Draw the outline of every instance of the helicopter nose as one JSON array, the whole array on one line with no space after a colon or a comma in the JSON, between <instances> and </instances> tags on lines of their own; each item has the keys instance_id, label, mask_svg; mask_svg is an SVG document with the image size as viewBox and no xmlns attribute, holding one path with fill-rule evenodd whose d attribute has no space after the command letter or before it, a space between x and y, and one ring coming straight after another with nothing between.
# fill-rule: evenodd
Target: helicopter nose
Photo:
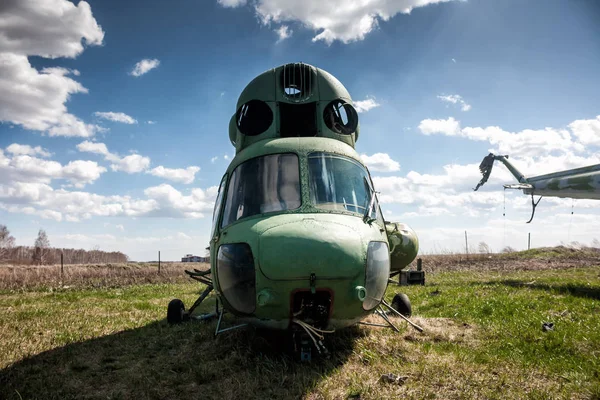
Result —
<instances>
[{"instance_id":1,"label":"helicopter nose","mask_svg":"<svg viewBox=\"0 0 600 400\"><path fill-rule=\"evenodd\" d=\"M286 223L272 227L261 234L259 240L259 263L260 269L265 276L272 280L284 280L307 279L313 274L320 278L350 278L364 272L367 246L358 231L351 227L330 221L321 221L316 217Z\"/></svg>"}]
</instances>

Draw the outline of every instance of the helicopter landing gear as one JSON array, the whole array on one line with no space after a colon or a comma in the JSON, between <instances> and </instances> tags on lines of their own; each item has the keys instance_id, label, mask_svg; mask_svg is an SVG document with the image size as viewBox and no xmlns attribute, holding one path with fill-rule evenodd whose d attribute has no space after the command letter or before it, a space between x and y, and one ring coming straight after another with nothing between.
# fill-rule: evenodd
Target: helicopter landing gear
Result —
<instances>
[{"instance_id":1,"label":"helicopter landing gear","mask_svg":"<svg viewBox=\"0 0 600 400\"><path fill-rule=\"evenodd\" d=\"M410 317L412 313L411 303L409 298L405 293L400 293L395 295L392 301L391 306L397 311L401 314L406 317Z\"/></svg>"},{"instance_id":2,"label":"helicopter landing gear","mask_svg":"<svg viewBox=\"0 0 600 400\"><path fill-rule=\"evenodd\" d=\"M213 285L208 285L206 289L202 293L199 297L190 308L186 312L184 303L179 299L175 299L171 300L168 306L167 311L167 320L169 324L177 324L192 319L190 318L199 319L206 319L217 315L216 313L208 315L203 315L196 317L191 317L192 312L198 307L213 289Z\"/></svg>"},{"instance_id":3,"label":"helicopter landing gear","mask_svg":"<svg viewBox=\"0 0 600 400\"><path fill-rule=\"evenodd\" d=\"M184 321L188 315L185 310L185 306L183 302L179 299L172 299L168 305L167 312L167 320L169 324L176 324L180 323Z\"/></svg>"}]
</instances>

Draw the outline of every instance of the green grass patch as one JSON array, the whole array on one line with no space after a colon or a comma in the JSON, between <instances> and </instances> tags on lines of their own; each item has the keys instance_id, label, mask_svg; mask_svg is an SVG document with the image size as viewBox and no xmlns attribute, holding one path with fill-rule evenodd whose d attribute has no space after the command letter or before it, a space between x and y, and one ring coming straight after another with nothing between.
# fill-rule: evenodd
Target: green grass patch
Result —
<instances>
[{"instance_id":1,"label":"green grass patch","mask_svg":"<svg viewBox=\"0 0 600 400\"><path fill-rule=\"evenodd\" d=\"M4 291L0 296L0 398L14 399L125 398L150 399L171 398L259 399L270 398L345 399L420 398L535 398L600 398L600 266L555 270L500 272L447 272L427 275L427 286L389 287L386 297L390 301L395 293L404 292L411 297L415 321L426 329L422 334L411 329L399 318L392 319L402 332L370 327L352 327L330 336L327 343L332 353L332 358L315 360L312 364L298 364L285 350L285 336L251 329L232 332L213 338L216 321L169 326L165 321L166 306L171 298L180 297L189 307L198 295L202 285L191 283L159 283L115 288L43 289L26 292ZM408 377L404 384L382 383L379 376L389 372ZM213 310L215 298L210 296L200 311ZM553 322L554 331L542 331L543 322ZM371 322L381 322L372 315Z\"/></svg>"}]
</instances>

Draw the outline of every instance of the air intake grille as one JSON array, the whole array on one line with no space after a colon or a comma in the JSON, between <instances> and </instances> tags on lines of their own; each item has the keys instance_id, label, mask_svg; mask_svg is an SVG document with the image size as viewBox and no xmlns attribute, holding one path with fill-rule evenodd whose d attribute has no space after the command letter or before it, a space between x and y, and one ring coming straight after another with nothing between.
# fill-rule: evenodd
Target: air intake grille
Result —
<instances>
[{"instance_id":1,"label":"air intake grille","mask_svg":"<svg viewBox=\"0 0 600 400\"><path fill-rule=\"evenodd\" d=\"M308 65L301 63L292 63L283 66L281 73L281 85L285 99L295 102L301 102L306 100L312 96L314 80L312 68Z\"/></svg>"}]
</instances>

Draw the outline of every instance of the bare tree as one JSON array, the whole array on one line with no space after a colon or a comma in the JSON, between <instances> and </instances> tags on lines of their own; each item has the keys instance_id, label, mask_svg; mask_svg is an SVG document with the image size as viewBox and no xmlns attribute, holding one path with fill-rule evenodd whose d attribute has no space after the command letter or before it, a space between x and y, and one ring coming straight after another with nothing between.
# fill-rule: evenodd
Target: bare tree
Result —
<instances>
[{"instance_id":1,"label":"bare tree","mask_svg":"<svg viewBox=\"0 0 600 400\"><path fill-rule=\"evenodd\" d=\"M10 249L14 248L15 241L15 237L11 236L9 231L5 225L0 225L0 261L7 259L10 253Z\"/></svg>"},{"instance_id":2,"label":"bare tree","mask_svg":"<svg viewBox=\"0 0 600 400\"><path fill-rule=\"evenodd\" d=\"M34 243L34 247L33 262L42 265L49 261L47 258L49 253L50 243L45 230L39 229L38 236Z\"/></svg>"},{"instance_id":3,"label":"bare tree","mask_svg":"<svg viewBox=\"0 0 600 400\"><path fill-rule=\"evenodd\" d=\"M517 251L513 248L509 246L507 246L503 248L501 252L504 253L513 253Z\"/></svg>"},{"instance_id":4,"label":"bare tree","mask_svg":"<svg viewBox=\"0 0 600 400\"><path fill-rule=\"evenodd\" d=\"M488 244L482 241L482 242L479 243L478 247L479 253L485 254L489 254L492 252Z\"/></svg>"}]
</instances>

